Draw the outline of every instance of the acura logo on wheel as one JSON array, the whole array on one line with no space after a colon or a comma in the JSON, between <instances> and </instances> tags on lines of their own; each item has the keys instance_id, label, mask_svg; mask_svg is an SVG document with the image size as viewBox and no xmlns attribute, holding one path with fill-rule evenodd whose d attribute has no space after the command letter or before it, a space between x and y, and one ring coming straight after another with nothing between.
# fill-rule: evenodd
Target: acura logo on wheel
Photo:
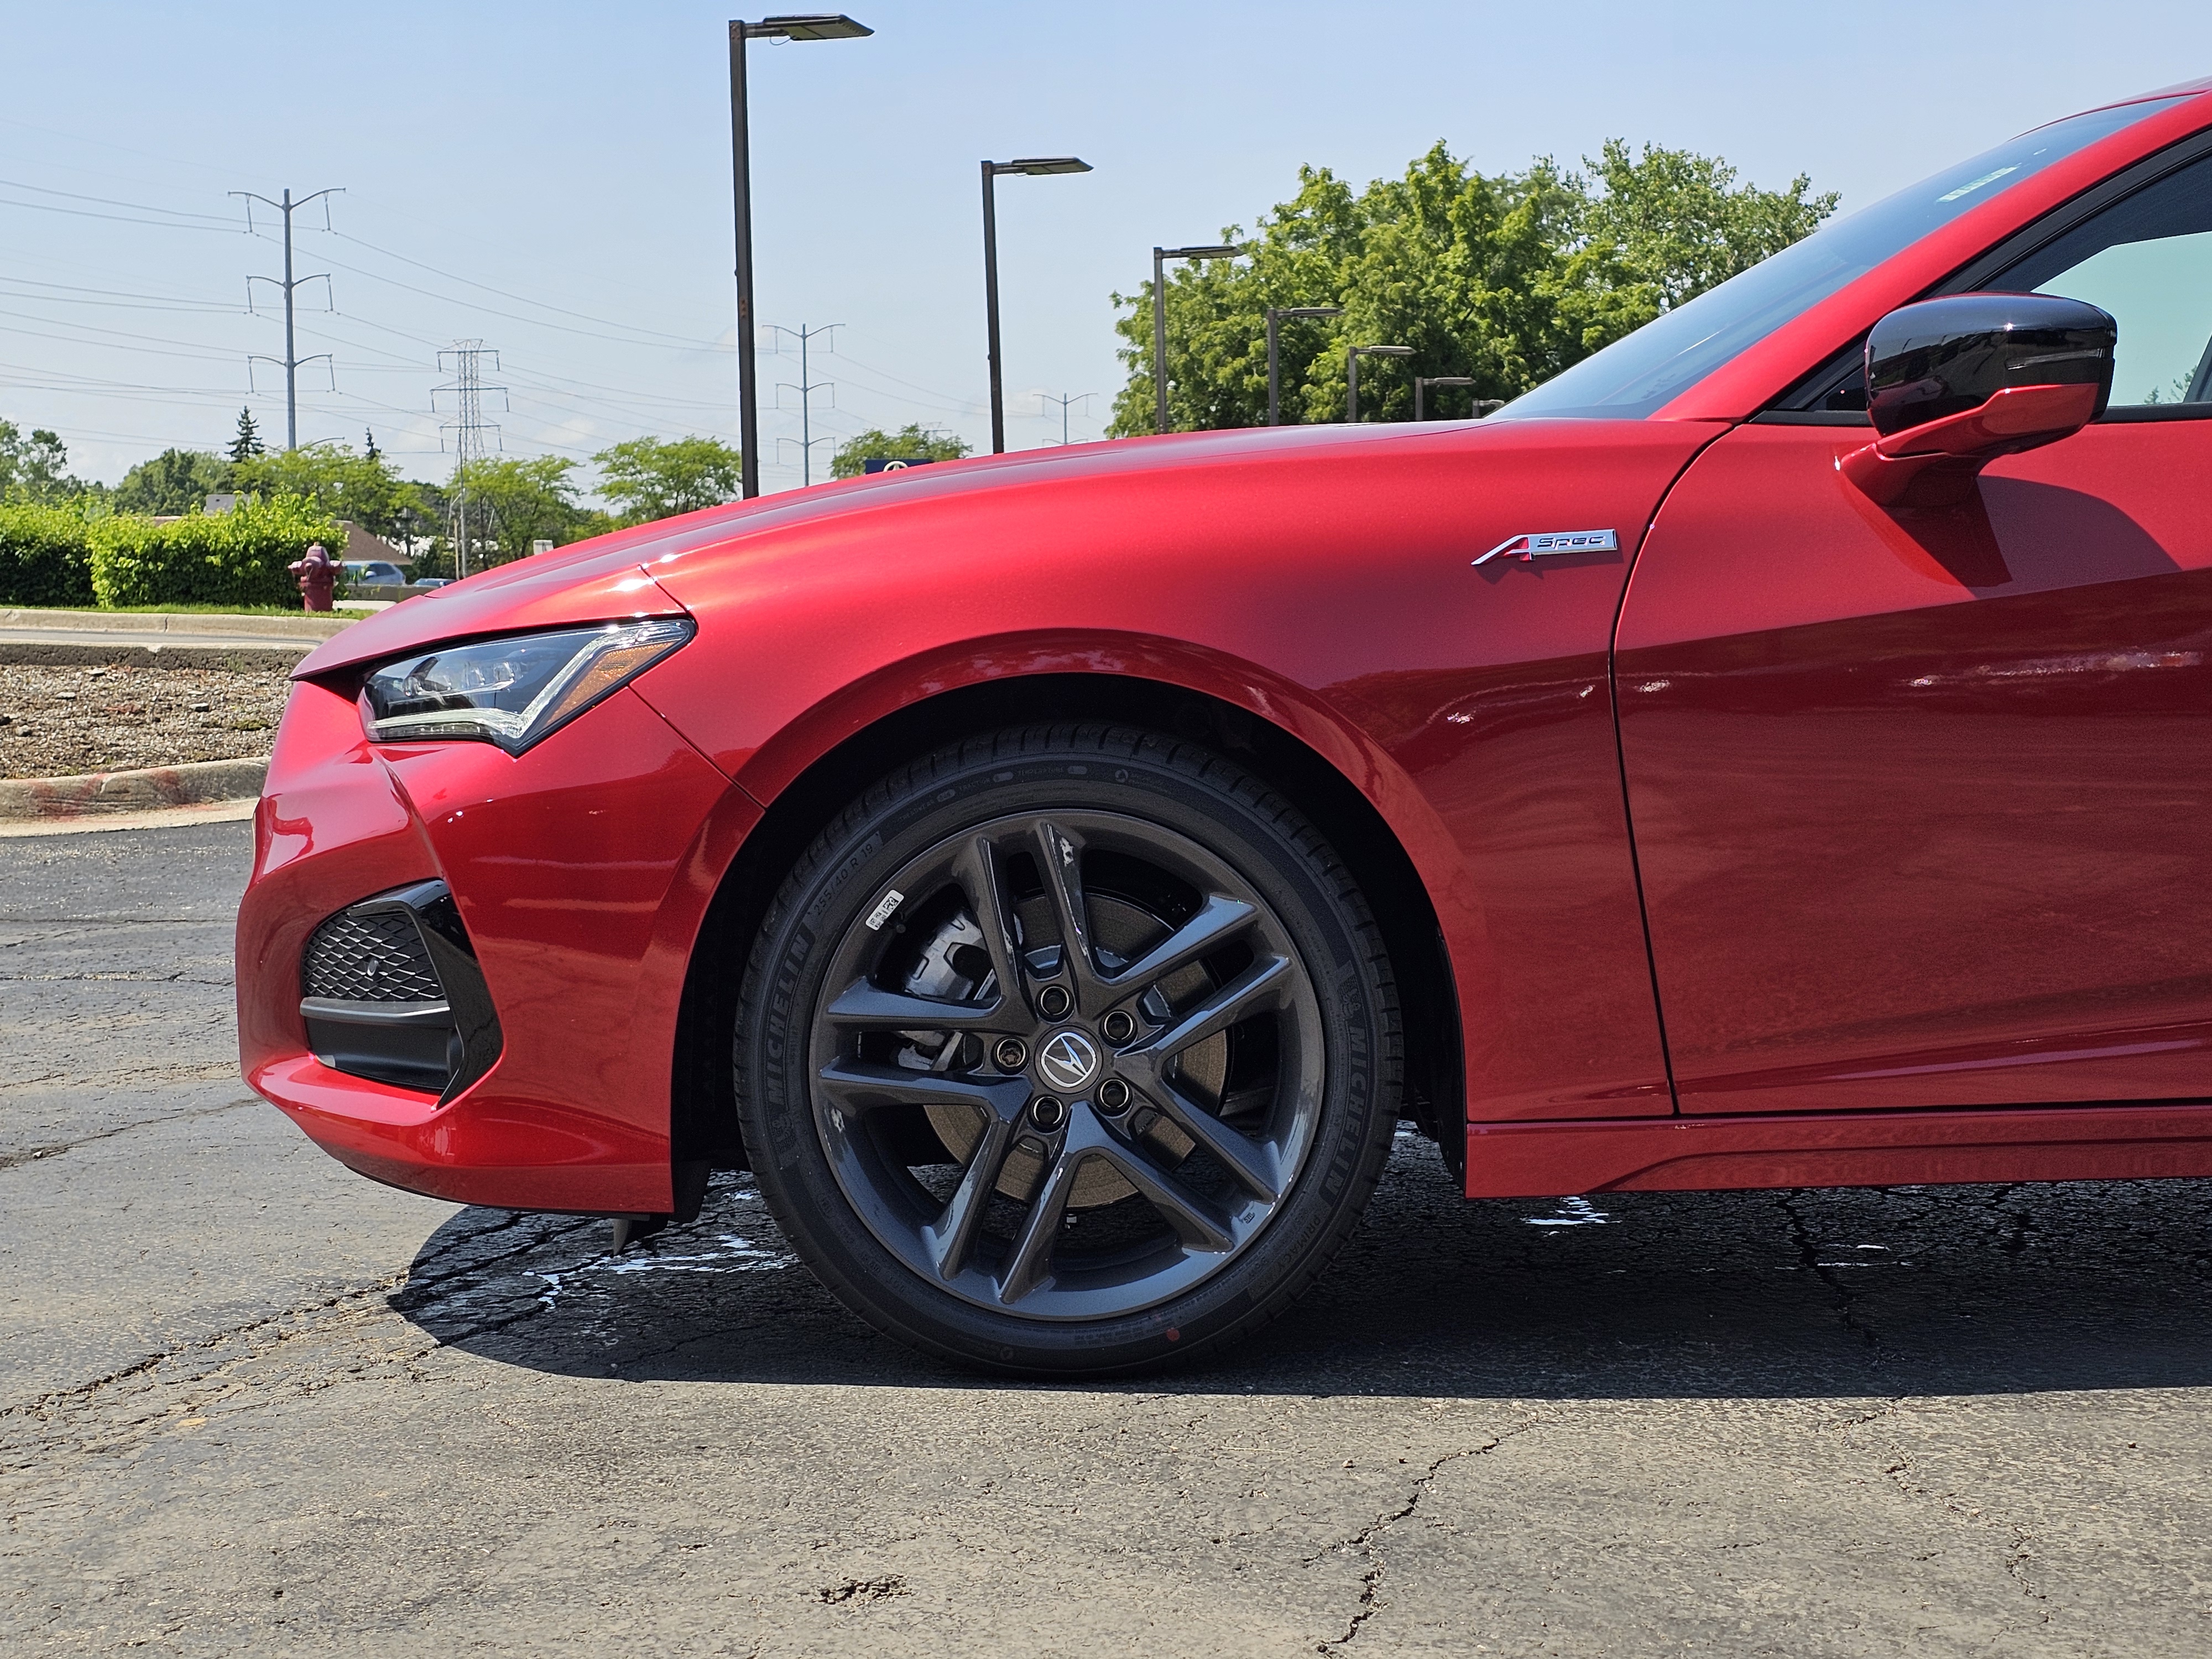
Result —
<instances>
[{"instance_id":1,"label":"acura logo on wheel","mask_svg":"<svg viewBox=\"0 0 2212 1659\"><path fill-rule=\"evenodd\" d=\"M1099 1068L1100 1054L1095 1044L1083 1032L1063 1030L1048 1041L1040 1051L1037 1064L1040 1075L1052 1087L1068 1093L1082 1089L1091 1082Z\"/></svg>"}]
</instances>

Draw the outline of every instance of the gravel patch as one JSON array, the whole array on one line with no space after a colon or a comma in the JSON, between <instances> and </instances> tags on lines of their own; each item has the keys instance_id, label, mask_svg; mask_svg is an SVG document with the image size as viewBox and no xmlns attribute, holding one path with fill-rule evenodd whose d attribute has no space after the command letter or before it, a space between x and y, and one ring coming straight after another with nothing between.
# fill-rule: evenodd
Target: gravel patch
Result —
<instances>
[{"instance_id":1,"label":"gravel patch","mask_svg":"<svg viewBox=\"0 0 2212 1659\"><path fill-rule=\"evenodd\" d=\"M154 667L0 665L0 778L58 776L268 755L289 689L289 660L261 672Z\"/></svg>"}]
</instances>

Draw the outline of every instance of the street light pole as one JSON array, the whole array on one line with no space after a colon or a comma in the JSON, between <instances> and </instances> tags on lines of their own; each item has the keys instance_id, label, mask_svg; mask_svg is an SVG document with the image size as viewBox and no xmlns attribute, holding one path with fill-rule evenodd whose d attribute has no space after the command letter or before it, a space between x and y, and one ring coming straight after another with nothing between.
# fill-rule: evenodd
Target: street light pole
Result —
<instances>
[{"instance_id":1,"label":"street light pole","mask_svg":"<svg viewBox=\"0 0 2212 1659\"><path fill-rule=\"evenodd\" d=\"M741 494L747 500L760 495L757 381L754 345L755 318L745 44L751 37L810 40L860 38L873 31L842 14L807 14L772 16L753 23L732 19L728 24L735 232L735 276L738 310L737 338L740 407Z\"/></svg>"},{"instance_id":2,"label":"street light pole","mask_svg":"<svg viewBox=\"0 0 2212 1659\"><path fill-rule=\"evenodd\" d=\"M1358 361L1362 355L1398 358L1413 356L1413 348L1399 345L1355 345L1349 348L1347 357L1348 391L1347 402L1347 422L1355 424L1358 420Z\"/></svg>"},{"instance_id":3,"label":"street light pole","mask_svg":"<svg viewBox=\"0 0 2212 1659\"><path fill-rule=\"evenodd\" d=\"M1156 390L1156 432L1164 434L1170 429L1166 365L1166 333L1164 275L1164 262L1170 259L1202 259L1235 257L1240 250L1230 245L1208 245L1175 248L1153 247L1153 374Z\"/></svg>"},{"instance_id":4,"label":"street light pole","mask_svg":"<svg viewBox=\"0 0 2212 1659\"><path fill-rule=\"evenodd\" d=\"M997 267L994 195L995 164L987 159L981 162L981 179L987 322L987 349L993 454L1005 452L1003 396L1000 360L1000 324Z\"/></svg>"},{"instance_id":5,"label":"street light pole","mask_svg":"<svg viewBox=\"0 0 2212 1659\"><path fill-rule=\"evenodd\" d=\"M1416 377L1414 382L1414 422L1425 421L1425 391L1431 387L1464 387L1477 384L1472 376L1438 376L1435 377Z\"/></svg>"},{"instance_id":6,"label":"street light pole","mask_svg":"<svg viewBox=\"0 0 2212 1659\"><path fill-rule=\"evenodd\" d=\"M1282 319L1314 319L1342 314L1343 307L1270 307L1266 313L1268 395L1268 426L1280 425L1279 400L1278 331L1279 320Z\"/></svg>"},{"instance_id":7,"label":"street light pole","mask_svg":"<svg viewBox=\"0 0 2212 1659\"><path fill-rule=\"evenodd\" d=\"M992 453L1006 453L996 246L994 179L1000 174L1048 175L1091 172L1090 164L1074 157L1035 157L998 162L986 159L981 162L987 320L987 342L992 431Z\"/></svg>"}]
</instances>

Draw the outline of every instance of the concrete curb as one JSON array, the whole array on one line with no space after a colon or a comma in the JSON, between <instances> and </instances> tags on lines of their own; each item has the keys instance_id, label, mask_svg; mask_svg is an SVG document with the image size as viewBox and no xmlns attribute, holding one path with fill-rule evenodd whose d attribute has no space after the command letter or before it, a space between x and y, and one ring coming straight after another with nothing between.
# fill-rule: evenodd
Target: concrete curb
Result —
<instances>
[{"instance_id":1,"label":"concrete curb","mask_svg":"<svg viewBox=\"0 0 2212 1659\"><path fill-rule=\"evenodd\" d=\"M157 830L245 821L252 817L258 804L256 799L242 799L179 807L52 820L0 821L0 841L21 838Z\"/></svg>"},{"instance_id":2,"label":"concrete curb","mask_svg":"<svg viewBox=\"0 0 2212 1659\"><path fill-rule=\"evenodd\" d=\"M0 823L54 822L167 810L258 798L269 763L267 757L183 764L179 766L39 779L0 780Z\"/></svg>"},{"instance_id":3,"label":"concrete curb","mask_svg":"<svg viewBox=\"0 0 2212 1659\"><path fill-rule=\"evenodd\" d=\"M268 616L23 609L0 610L0 630L49 630L74 634L93 633L157 634L179 636L210 635L226 639L256 638L317 642L332 636L368 612L338 616Z\"/></svg>"},{"instance_id":4,"label":"concrete curb","mask_svg":"<svg viewBox=\"0 0 2212 1659\"><path fill-rule=\"evenodd\" d=\"M150 667L167 669L216 669L232 672L288 673L315 645L307 641L244 641L204 645L60 640L0 640L0 665Z\"/></svg>"}]
</instances>

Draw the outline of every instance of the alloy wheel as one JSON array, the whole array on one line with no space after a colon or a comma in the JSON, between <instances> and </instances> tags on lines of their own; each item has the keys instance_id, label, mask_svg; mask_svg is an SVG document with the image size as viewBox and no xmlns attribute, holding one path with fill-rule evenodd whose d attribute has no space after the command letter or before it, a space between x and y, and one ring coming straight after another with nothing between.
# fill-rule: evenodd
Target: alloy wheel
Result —
<instances>
[{"instance_id":1,"label":"alloy wheel","mask_svg":"<svg viewBox=\"0 0 2212 1659\"><path fill-rule=\"evenodd\" d=\"M904 863L839 939L810 1023L813 1121L839 1191L872 1234L915 1275L981 1308L1039 1321L1096 1320L1142 1311L1200 1284L1245 1252L1279 1211L1311 1147L1320 1115L1327 1062L1316 989L1289 931L1251 884L1188 835L1127 814L1073 809L1000 817L941 839Z\"/></svg>"}]
</instances>

